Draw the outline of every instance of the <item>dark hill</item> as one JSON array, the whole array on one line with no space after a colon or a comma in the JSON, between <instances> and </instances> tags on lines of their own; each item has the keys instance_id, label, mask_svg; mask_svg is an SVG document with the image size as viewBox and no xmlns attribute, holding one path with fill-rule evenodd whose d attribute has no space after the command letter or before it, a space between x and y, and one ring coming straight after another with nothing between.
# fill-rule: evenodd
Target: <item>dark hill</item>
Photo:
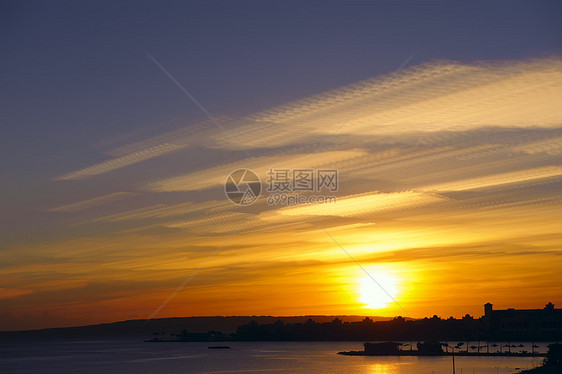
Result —
<instances>
[{"instance_id":1,"label":"dark hill","mask_svg":"<svg viewBox=\"0 0 562 374\"><path fill-rule=\"evenodd\" d=\"M131 320L102 324L82 326L19 331L0 331L0 337L26 336L47 337L79 337L128 336L132 335L146 337L158 333L174 333L184 330L191 332L197 332L220 331L226 333L236 332L237 327L254 321L259 324L271 324L279 320L288 323L302 323L310 318L319 323L332 321L335 317L345 322L353 322L362 320L365 316L291 316L285 317L263 316L215 316L213 317L187 317L163 318L148 320ZM369 317L375 321L391 320L391 317Z\"/></svg>"}]
</instances>

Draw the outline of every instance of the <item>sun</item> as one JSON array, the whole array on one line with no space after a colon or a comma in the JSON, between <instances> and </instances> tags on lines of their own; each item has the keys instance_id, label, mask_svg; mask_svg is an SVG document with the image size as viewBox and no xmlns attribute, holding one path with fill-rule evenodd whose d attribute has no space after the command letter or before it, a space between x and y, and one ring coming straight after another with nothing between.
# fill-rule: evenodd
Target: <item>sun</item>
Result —
<instances>
[{"instance_id":1,"label":"sun","mask_svg":"<svg viewBox=\"0 0 562 374\"><path fill-rule=\"evenodd\" d=\"M393 303L397 296L398 293L397 278L387 272L373 270L369 272L359 279L359 299L364 308L373 309L382 309L388 307L388 304Z\"/></svg>"}]
</instances>

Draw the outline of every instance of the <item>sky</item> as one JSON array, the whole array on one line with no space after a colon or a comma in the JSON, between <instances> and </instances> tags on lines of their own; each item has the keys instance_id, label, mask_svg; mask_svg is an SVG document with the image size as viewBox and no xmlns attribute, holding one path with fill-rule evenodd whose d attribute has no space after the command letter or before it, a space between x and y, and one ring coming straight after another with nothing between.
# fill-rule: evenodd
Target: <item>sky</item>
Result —
<instances>
[{"instance_id":1,"label":"sky","mask_svg":"<svg viewBox=\"0 0 562 374\"><path fill-rule=\"evenodd\" d=\"M562 231L562 44L561 3L553 1L443 2L354 2L2 1L0 11L0 331L102 323L128 319L216 315L359 315L408 317L482 315L486 301L498 308L541 308L549 301L562 306ZM247 168L258 176L262 193L247 205L231 201L224 188L230 173ZM310 172L315 191L274 191L283 170L293 176L298 170ZM320 189L322 170L337 175L337 184ZM280 199L298 196L306 200L295 204ZM243 190L248 180L235 179Z\"/></svg>"}]
</instances>

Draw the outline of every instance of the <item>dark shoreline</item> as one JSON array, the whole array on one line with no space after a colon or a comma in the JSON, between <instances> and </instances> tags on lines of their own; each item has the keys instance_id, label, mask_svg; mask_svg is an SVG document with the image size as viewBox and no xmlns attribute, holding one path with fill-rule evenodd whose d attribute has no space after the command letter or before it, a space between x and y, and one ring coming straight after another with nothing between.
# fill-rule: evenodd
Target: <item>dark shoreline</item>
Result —
<instances>
[{"instance_id":1,"label":"dark shoreline","mask_svg":"<svg viewBox=\"0 0 562 374\"><path fill-rule=\"evenodd\" d=\"M451 352L447 352L432 354L425 354L419 353L415 351L404 351L397 353L387 353L383 354L373 353L369 353L362 351L343 351L337 353L341 355L354 356L453 356ZM456 352L454 356L473 357L546 357L546 353L521 353L511 352L513 353L505 352L500 353L498 352L491 353L461 352Z\"/></svg>"}]
</instances>

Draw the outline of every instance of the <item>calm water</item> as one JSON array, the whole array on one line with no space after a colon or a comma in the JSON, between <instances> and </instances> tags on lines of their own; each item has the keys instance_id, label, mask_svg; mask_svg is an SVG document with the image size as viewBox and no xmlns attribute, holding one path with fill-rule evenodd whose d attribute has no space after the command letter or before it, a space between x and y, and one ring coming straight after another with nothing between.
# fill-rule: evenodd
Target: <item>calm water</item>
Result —
<instances>
[{"instance_id":1,"label":"calm water","mask_svg":"<svg viewBox=\"0 0 562 374\"><path fill-rule=\"evenodd\" d=\"M129 340L123 341L109 340L105 341L47 340L37 341L18 340L14 341L0 341L0 373L171 373L338 373L385 374L452 373L451 357L376 357L344 356L335 354L343 350L362 350L362 342L229 342L231 350L208 350L209 343L147 343ZM513 373L540 365L543 358L513 358L455 357L457 373Z\"/></svg>"}]
</instances>

